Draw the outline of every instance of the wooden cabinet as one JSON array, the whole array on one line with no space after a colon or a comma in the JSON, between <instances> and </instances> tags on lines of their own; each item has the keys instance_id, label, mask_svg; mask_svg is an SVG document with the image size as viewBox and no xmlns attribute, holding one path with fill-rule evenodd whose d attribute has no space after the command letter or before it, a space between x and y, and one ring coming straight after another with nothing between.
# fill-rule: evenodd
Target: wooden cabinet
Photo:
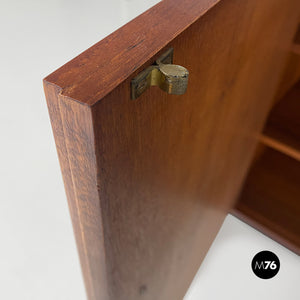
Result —
<instances>
[{"instance_id":1,"label":"wooden cabinet","mask_svg":"<svg viewBox=\"0 0 300 300\"><path fill-rule=\"evenodd\" d=\"M299 14L299 0L222 0L167 0L161 2L92 47L44 79L45 92L65 185L72 220L89 300L182 299L188 287L217 233L226 215L235 204L255 151L256 146L289 54L291 42L297 26ZM135 100L131 100L131 81L170 48L174 48L174 63L186 67L189 72L188 88L184 95L169 95L157 87L151 87Z\"/></svg>"},{"instance_id":2,"label":"wooden cabinet","mask_svg":"<svg viewBox=\"0 0 300 300\"><path fill-rule=\"evenodd\" d=\"M296 83L293 82L300 79L300 64L295 64L291 65L289 61L287 65L289 72L283 75L281 84L278 90L278 95L269 115L263 131L259 138L259 142L255 158L245 183L239 200L233 212L238 217L247 222L256 228L264 232L274 239L290 249L300 255L300 80ZM290 89L282 95L283 86L287 86ZM290 74L298 74L297 78L293 78ZM300 63L300 51L297 58ZM296 48L294 44L291 49Z\"/></svg>"}]
</instances>

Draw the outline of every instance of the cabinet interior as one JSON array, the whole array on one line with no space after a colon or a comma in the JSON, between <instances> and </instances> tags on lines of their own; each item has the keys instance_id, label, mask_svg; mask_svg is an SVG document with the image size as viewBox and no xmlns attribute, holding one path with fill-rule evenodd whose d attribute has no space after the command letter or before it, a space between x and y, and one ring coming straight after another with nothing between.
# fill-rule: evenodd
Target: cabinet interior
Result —
<instances>
[{"instance_id":1,"label":"cabinet interior","mask_svg":"<svg viewBox=\"0 0 300 300\"><path fill-rule=\"evenodd\" d=\"M259 138L259 142L255 156L236 205L233 210L233 214L298 254L300 254L300 134L300 26L294 39L284 72L271 110L268 117L264 128Z\"/></svg>"}]
</instances>

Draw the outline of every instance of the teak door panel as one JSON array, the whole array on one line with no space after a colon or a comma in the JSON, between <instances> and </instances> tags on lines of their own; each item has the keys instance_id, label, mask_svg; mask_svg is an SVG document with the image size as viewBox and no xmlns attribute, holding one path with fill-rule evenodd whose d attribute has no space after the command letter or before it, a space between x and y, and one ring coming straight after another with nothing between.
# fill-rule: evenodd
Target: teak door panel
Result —
<instances>
[{"instance_id":1,"label":"teak door panel","mask_svg":"<svg viewBox=\"0 0 300 300\"><path fill-rule=\"evenodd\" d=\"M261 129L272 100L294 31L297 18L295 8L297 0L250 0L198 1L194 0L168 1L160 3L100 42L46 78L44 82L47 100L58 152L87 291L89 300L103 299L116 300L152 299L171 300L182 299L198 268L216 235L229 209L233 206L250 163L256 143L256 136ZM157 57L170 47L174 47L174 62L187 68L190 74L187 92L183 95L169 95L153 86L136 100L130 100L130 81L140 72L155 61Z\"/></svg>"}]
</instances>

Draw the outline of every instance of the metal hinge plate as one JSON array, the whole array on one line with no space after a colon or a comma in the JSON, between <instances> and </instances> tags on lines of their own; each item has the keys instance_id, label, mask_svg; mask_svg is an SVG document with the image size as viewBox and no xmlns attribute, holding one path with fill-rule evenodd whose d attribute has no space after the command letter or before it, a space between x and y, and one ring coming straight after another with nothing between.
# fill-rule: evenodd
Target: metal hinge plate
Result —
<instances>
[{"instance_id":1,"label":"metal hinge plate","mask_svg":"<svg viewBox=\"0 0 300 300\"><path fill-rule=\"evenodd\" d=\"M131 82L131 98L136 99L143 93L151 86L158 86L164 91L170 94L182 95L186 92L188 80L189 73L187 69L181 66L177 65L173 65L173 48L170 48L161 56L156 60L155 64L150 66L143 71L134 78Z\"/></svg>"}]
</instances>

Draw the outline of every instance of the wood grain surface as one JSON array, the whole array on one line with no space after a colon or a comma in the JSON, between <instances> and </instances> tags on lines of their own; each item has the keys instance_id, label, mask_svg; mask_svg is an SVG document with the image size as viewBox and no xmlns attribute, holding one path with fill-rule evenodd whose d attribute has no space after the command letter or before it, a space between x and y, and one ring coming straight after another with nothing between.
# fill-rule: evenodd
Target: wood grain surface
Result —
<instances>
[{"instance_id":1,"label":"wood grain surface","mask_svg":"<svg viewBox=\"0 0 300 300\"><path fill-rule=\"evenodd\" d=\"M251 225L285 246L299 255L300 255L300 194L299 182L300 176L300 162L293 159L270 148L266 148L263 154L253 165L249 173L240 198L235 209L234 214Z\"/></svg>"},{"instance_id":2,"label":"wood grain surface","mask_svg":"<svg viewBox=\"0 0 300 300\"><path fill-rule=\"evenodd\" d=\"M279 143L288 146L291 150L290 152L286 152L287 156L289 154L300 161L300 81L292 87L287 93L272 109L269 115L268 120L264 129L264 135L275 140Z\"/></svg>"},{"instance_id":3,"label":"wood grain surface","mask_svg":"<svg viewBox=\"0 0 300 300\"><path fill-rule=\"evenodd\" d=\"M294 84L300 80L300 25L299 23L298 28L295 28L295 33L294 37L293 42L291 45L291 50L289 55L288 56L286 65L280 82L275 100L275 101L279 101L292 87Z\"/></svg>"},{"instance_id":4,"label":"wood grain surface","mask_svg":"<svg viewBox=\"0 0 300 300\"><path fill-rule=\"evenodd\" d=\"M217 233L228 211L234 203L250 163L255 147L257 135L261 130L272 100L290 45L298 16L296 8L300 5L297 0L236 0L219 1L169 0L163 1L94 46L46 78L44 84L51 119L66 189L89 300L129 300L142 299L181 300ZM168 95L156 87L149 88L137 101L130 100L130 81L169 47L174 47L174 62L188 68L190 76L187 94L180 96Z\"/></svg>"}]
</instances>

